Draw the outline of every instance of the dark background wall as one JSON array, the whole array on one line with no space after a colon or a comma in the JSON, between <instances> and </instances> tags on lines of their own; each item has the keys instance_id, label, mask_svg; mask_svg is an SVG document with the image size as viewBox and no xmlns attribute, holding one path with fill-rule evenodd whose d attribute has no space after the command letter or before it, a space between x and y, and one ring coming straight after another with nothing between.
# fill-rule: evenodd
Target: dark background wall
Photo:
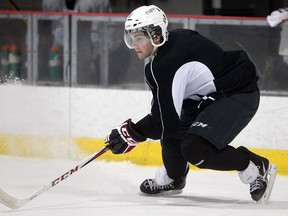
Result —
<instances>
[{"instance_id":1,"label":"dark background wall","mask_svg":"<svg viewBox=\"0 0 288 216\"><path fill-rule=\"evenodd\" d=\"M166 13L173 14L192 14L217 15L242 16L264 17L271 13L272 11L282 7L288 7L288 0L243 0L239 1L225 0L110 0L112 7L113 11L119 13L128 13L132 10L141 5L154 4L162 8ZM10 1L14 2L20 10L41 10L41 4L42 0L0 0L0 10L13 10Z\"/></svg>"},{"instance_id":2,"label":"dark background wall","mask_svg":"<svg viewBox=\"0 0 288 216\"><path fill-rule=\"evenodd\" d=\"M266 14L269 14L274 10L285 7L288 7L288 1L286 0L243 0L239 1L223 0L218 0L218 3L219 1L221 6L220 8L214 7L213 6L217 0L204 0L203 3L203 14L213 15L214 14L220 15L239 16L243 16L264 17L268 15Z\"/></svg>"}]
</instances>

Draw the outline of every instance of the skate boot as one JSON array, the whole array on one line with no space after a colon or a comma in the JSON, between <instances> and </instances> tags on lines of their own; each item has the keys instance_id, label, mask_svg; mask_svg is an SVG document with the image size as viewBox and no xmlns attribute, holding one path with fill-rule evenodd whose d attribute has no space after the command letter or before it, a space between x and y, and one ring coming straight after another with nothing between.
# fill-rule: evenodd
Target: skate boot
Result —
<instances>
[{"instance_id":1,"label":"skate boot","mask_svg":"<svg viewBox=\"0 0 288 216\"><path fill-rule=\"evenodd\" d=\"M248 167L243 171L239 171L239 176L243 183L250 184L250 191L251 197L254 201L263 203L267 203L269 199L274 183L276 176L277 170L276 165L272 164L270 164L268 159L265 158L251 152L247 149L244 147L239 147L239 149L246 152L250 154L250 163Z\"/></svg>"},{"instance_id":2,"label":"skate boot","mask_svg":"<svg viewBox=\"0 0 288 216\"><path fill-rule=\"evenodd\" d=\"M181 178L177 179L171 179L167 174L167 172L164 166L160 167L158 170L154 179L147 179L140 185L140 189L144 194L151 195L161 194L162 195L171 195L178 194L182 193L182 189L185 187L186 183L186 178L189 170L189 166L187 165L186 171L184 175Z\"/></svg>"}]
</instances>

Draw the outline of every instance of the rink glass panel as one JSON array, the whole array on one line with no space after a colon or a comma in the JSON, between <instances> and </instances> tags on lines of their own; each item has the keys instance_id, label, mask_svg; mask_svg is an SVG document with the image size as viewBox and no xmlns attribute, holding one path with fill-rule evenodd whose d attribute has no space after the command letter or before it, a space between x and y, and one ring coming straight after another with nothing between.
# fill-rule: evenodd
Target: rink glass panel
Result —
<instances>
[{"instance_id":1,"label":"rink glass panel","mask_svg":"<svg viewBox=\"0 0 288 216\"><path fill-rule=\"evenodd\" d=\"M32 85L66 86L100 88L135 89L147 89L143 71L148 61L139 60L134 51L127 48L123 40L123 31L126 15L65 13L28 13L15 12L11 14L7 12L0 15L0 47L7 43L17 43L20 50L20 62L21 78L23 82ZM273 28L269 27L265 19L241 18L224 18L183 16L179 17L174 15L169 17L169 30L180 28L187 28L195 30L214 41L225 50L244 49L255 64L259 77L260 90L265 93L280 94L287 94L288 86L286 82L288 75L287 70L288 48L283 47L283 33L287 32L288 26L287 22ZM49 73L51 69L51 47L54 41L53 29L58 22L63 23L63 44L59 54L60 62L58 70L60 74L57 80L51 80Z\"/></svg>"},{"instance_id":2,"label":"rink glass panel","mask_svg":"<svg viewBox=\"0 0 288 216\"><path fill-rule=\"evenodd\" d=\"M120 20L112 17L92 17L74 16L72 22L74 27L72 30L72 61L75 67L72 70L72 84L76 86L98 86L116 88L135 88L140 89L144 87L143 62L135 57L135 53L127 48L123 40L123 24L124 20Z\"/></svg>"},{"instance_id":3,"label":"rink glass panel","mask_svg":"<svg viewBox=\"0 0 288 216\"><path fill-rule=\"evenodd\" d=\"M280 48L282 26L271 28L266 26L244 25L202 25L196 25L196 30L200 32L203 35L209 38L218 44L225 50L245 50L250 58L255 63L259 79L259 84L260 90L267 91L287 91L288 87L287 83L288 77L288 63L287 58L288 54L281 53Z\"/></svg>"},{"instance_id":4,"label":"rink glass panel","mask_svg":"<svg viewBox=\"0 0 288 216\"><path fill-rule=\"evenodd\" d=\"M19 65L19 69L17 69L18 73L16 77L4 77L4 71L9 70L9 66L5 69L5 64L4 62L0 64L0 82L11 81L16 78L16 80L23 80L23 81L28 79L27 71L32 69L30 68L31 64L31 32L29 28L31 20L31 15L11 14L0 14L0 46L1 50L0 52L1 62L6 60L9 61L9 57L5 55L4 46L9 47L8 53L10 53L10 49L14 44L16 47L16 54L20 59Z\"/></svg>"},{"instance_id":5,"label":"rink glass panel","mask_svg":"<svg viewBox=\"0 0 288 216\"><path fill-rule=\"evenodd\" d=\"M70 50L69 40L70 36L69 31L69 15L63 15L35 14L33 17L33 31L32 35L33 41L33 82L39 85L61 85L69 85L69 79L70 75L69 69L70 65L69 60L69 48ZM55 40L54 34L57 29L60 30L57 38L61 37L61 43L59 43L59 40Z\"/></svg>"}]
</instances>

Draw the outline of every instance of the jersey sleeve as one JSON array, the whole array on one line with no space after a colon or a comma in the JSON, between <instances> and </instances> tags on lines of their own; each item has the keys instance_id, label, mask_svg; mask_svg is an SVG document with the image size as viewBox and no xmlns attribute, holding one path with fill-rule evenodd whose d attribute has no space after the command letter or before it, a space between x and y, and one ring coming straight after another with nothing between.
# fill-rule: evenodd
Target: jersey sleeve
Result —
<instances>
[{"instance_id":1,"label":"jersey sleeve","mask_svg":"<svg viewBox=\"0 0 288 216\"><path fill-rule=\"evenodd\" d=\"M153 102L152 104L151 113L146 116L138 122L136 123L137 129L138 127L139 132L152 139L162 139L165 137L170 136L177 132L179 123L179 117L176 111L174 104L171 88L171 83L159 83L158 88L152 90L153 96Z\"/></svg>"},{"instance_id":2,"label":"jersey sleeve","mask_svg":"<svg viewBox=\"0 0 288 216\"><path fill-rule=\"evenodd\" d=\"M153 114L149 114L136 123L137 130L142 134L148 138L150 138L156 140L161 138L161 133L162 129L161 124L158 120L151 115Z\"/></svg>"}]
</instances>

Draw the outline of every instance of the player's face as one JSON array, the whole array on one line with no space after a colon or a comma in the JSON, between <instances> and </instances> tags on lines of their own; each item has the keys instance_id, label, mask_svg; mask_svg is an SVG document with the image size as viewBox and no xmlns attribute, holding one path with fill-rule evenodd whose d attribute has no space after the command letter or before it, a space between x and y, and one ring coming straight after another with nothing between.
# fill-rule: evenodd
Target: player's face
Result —
<instances>
[{"instance_id":1,"label":"player's face","mask_svg":"<svg viewBox=\"0 0 288 216\"><path fill-rule=\"evenodd\" d=\"M139 59L144 59L152 55L154 47L151 42L149 37L147 36L142 32L134 32L136 33L131 33L130 36L132 41L131 47L136 50L135 51Z\"/></svg>"}]
</instances>

